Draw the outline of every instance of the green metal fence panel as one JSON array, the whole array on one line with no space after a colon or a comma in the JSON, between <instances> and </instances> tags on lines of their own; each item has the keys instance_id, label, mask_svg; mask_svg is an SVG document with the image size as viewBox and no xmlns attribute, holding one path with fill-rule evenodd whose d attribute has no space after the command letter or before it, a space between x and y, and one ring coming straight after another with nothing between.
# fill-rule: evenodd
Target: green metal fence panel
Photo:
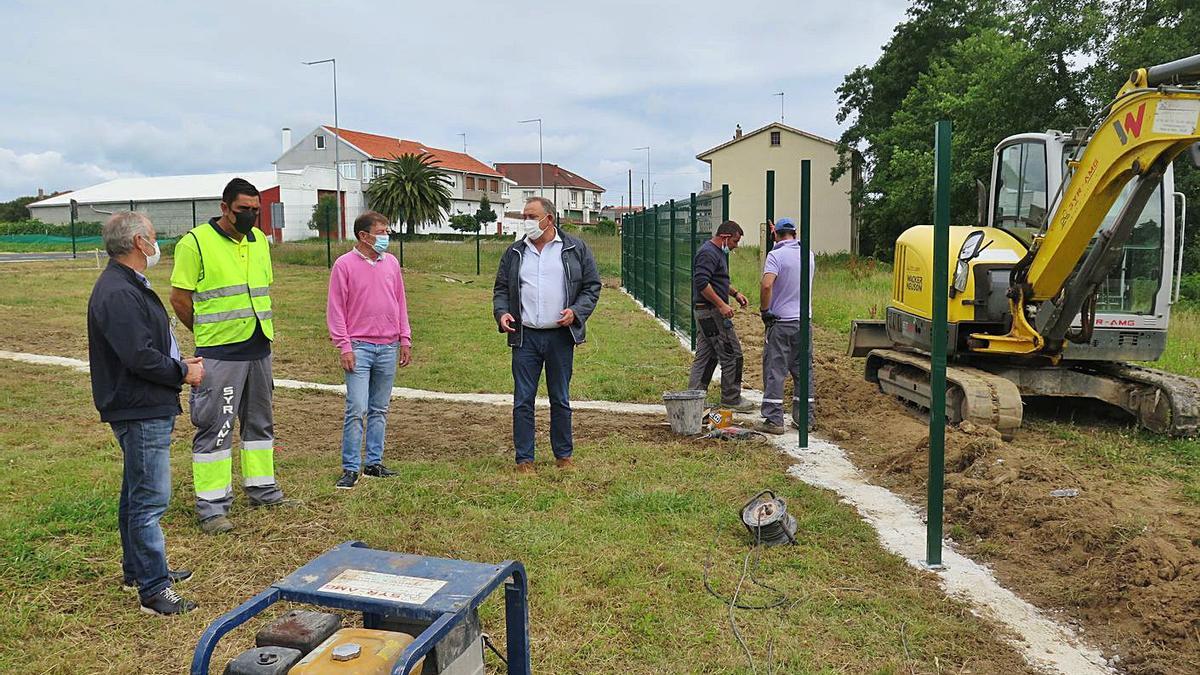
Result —
<instances>
[{"instance_id":1,"label":"green metal fence panel","mask_svg":"<svg viewBox=\"0 0 1200 675\"><path fill-rule=\"evenodd\" d=\"M696 331L691 281L693 261L700 245L711 236L717 224L727 218L729 193L727 185L723 189L700 194L691 194L687 200L671 200L622 217L622 284L624 289L656 316L665 319L673 332L690 341L694 350Z\"/></svg>"}]
</instances>

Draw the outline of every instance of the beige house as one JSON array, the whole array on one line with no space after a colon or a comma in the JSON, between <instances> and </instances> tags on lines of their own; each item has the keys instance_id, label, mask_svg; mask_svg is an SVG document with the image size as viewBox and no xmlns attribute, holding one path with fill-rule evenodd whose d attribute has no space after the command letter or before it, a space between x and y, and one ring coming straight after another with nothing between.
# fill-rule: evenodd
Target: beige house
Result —
<instances>
[{"instance_id":1,"label":"beige house","mask_svg":"<svg viewBox=\"0 0 1200 675\"><path fill-rule=\"evenodd\" d=\"M732 139L696 156L710 165L712 187L717 190L726 183L730 189L729 217L743 226L745 233L743 244L756 246L761 243L766 217L766 175L768 170L775 171L775 218L792 217L799 225L800 169L802 159L811 160L811 230L814 250L818 253L856 252L858 247L857 217L851 205L850 193L853 177L850 171L831 185L829 178L831 169L837 164L839 156L836 142L775 122L743 135L739 124Z\"/></svg>"}]
</instances>

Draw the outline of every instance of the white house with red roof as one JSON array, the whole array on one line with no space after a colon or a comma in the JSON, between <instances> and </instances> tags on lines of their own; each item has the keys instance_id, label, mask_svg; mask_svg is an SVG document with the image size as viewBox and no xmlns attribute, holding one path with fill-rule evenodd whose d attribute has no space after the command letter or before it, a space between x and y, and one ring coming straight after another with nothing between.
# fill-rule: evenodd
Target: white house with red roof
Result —
<instances>
[{"instance_id":1,"label":"white house with red roof","mask_svg":"<svg viewBox=\"0 0 1200 675\"><path fill-rule=\"evenodd\" d=\"M523 163L496 163L494 168L514 182L512 207L519 212L528 198L543 196L554 201L560 219L572 222L589 223L597 222L601 208L603 188L575 173L555 164Z\"/></svg>"},{"instance_id":2,"label":"white house with red roof","mask_svg":"<svg viewBox=\"0 0 1200 675\"><path fill-rule=\"evenodd\" d=\"M406 154L428 153L438 162L436 166L448 179L451 192L451 206L440 222L417 226L417 233L423 234L455 232L449 226L449 216L461 214L473 214L478 210L481 199L486 195L499 220L509 202L512 183L506 180L502 173L467 154L434 147L415 141L323 125L290 144L285 141L288 148L274 163L278 171L296 170L311 166L333 167L335 158L334 144L339 143L336 154L342 180L346 217L346 230L350 231L354 217L367 207L363 193L369 188L371 180L383 174L385 162Z\"/></svg>"}]
</instances>

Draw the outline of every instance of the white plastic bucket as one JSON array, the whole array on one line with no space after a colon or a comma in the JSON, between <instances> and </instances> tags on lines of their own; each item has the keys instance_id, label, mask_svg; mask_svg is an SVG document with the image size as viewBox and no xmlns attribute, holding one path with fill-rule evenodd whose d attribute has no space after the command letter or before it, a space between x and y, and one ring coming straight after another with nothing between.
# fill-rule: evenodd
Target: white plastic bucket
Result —
<instances>
[{"instance_id":1,"label":"white plastic bucket","mask_svg":"<svg viewBox=\"0 0 1200 675\"><path fill-rule=\"evenodd\" d=\"M697 434L701 432L706 392L702 390L686 390L677 392L665 392L662 396L666 409L668 421L673 432L678 434L689 435Z\"/></svg>"}]
</instances>

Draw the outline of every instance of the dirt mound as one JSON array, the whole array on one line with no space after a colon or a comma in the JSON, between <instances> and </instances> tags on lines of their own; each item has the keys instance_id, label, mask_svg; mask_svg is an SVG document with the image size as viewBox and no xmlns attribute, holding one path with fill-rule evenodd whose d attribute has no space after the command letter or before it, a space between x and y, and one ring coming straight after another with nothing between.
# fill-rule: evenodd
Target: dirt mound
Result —
<instances>
[{"instance_id":1,"label":"dirt mound","mask_svg":"<svg viewBox=\"0 0 1200 675\"><path fill-rule=\"evenodd\" d=\"M1124 671L1141 675L1200 673L1200 508L1178 497L1165 480L1146 478L1139 482L1112 479L1101 464L1088 465L1071 458L1069 443L1052 433L1053 424L1029 419L1014 441L1006 444L993 429L968 424L946 431L945 531L965 553L992 564L1002 582L1042 608L1061 612ZM818 332L817 402L819 431L838 440L873 479L909 496L914 503L924 503L928 464L927 420L902 404L885 396L862 378L862 361L845 356L844 337Z\"/></svg>"}]
</instances>

